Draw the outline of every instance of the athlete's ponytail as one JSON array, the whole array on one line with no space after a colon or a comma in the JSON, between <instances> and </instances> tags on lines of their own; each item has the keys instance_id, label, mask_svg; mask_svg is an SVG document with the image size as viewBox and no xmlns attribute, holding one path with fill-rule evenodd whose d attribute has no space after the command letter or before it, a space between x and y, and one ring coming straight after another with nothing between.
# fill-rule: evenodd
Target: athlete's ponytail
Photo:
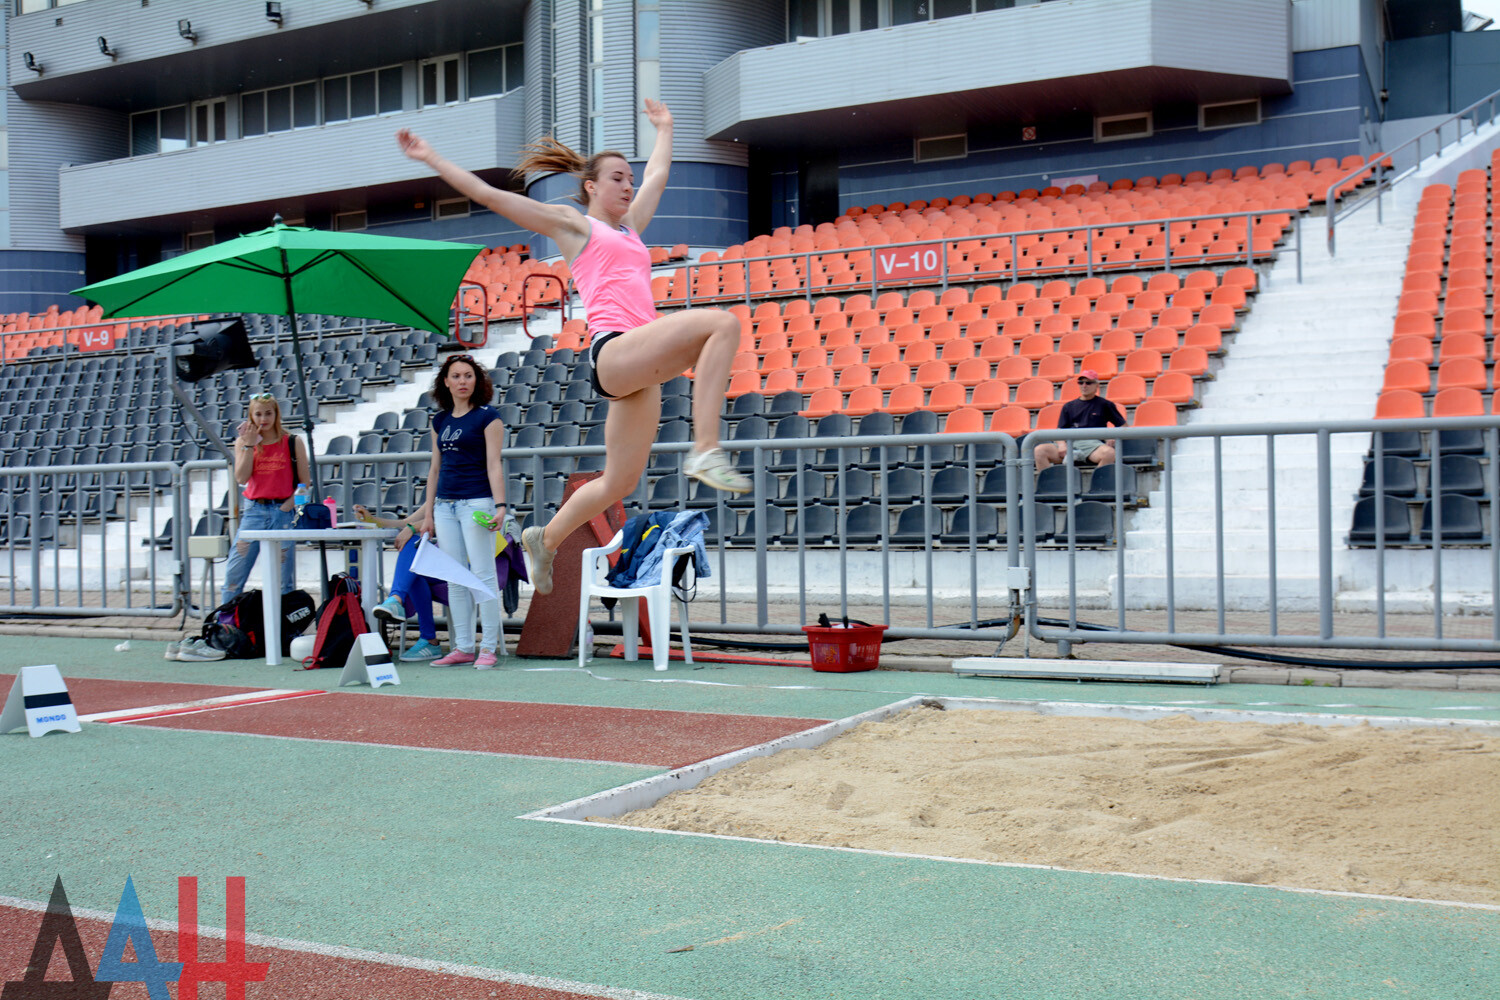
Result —
<instances>
[{"instance_id":1,"label":"athlete's ponytail","mask_svg":"<svg viewBox=\"0 0 1500 1000\"><path fill-rule=\"evenodd\" d=\"M599 165L604 159L613 158L626 159L623 154L612 150L601 151L586 160L580 154L548 135L523 147L523 154L517 164L517 169L525 174L536 173L544 174L569 173L579 177L579 189L574 198L579 204L587 206L589 199L584 182L598 180Z\"/></svg>"}]
</instances>

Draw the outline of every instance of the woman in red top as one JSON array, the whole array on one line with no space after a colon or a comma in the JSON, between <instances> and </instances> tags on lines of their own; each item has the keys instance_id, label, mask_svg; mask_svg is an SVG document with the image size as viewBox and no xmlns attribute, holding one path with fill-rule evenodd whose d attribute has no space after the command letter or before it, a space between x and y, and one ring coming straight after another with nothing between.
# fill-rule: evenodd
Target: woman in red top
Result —
<instances>
[{"instance_id":1,"label":"woman in red top","mask_svg":"<svg viewBox=\"0 0 1500 1000\"><path fill-rule=\"evenodd\" d=\"M732 360L739 346L740 324L732 314L718 309L688 309L657 318L650 290L650 259L638 235L652 219L666 185L671 159L673 116L664 104L647 98L644 109L657 134L639 189L635 190L632 168L621 152L603 151L586 158L549 138L531 146L516 168L524 173L570 173L579 177L582 212L568 205L540 203L520 194L499 190L439 156L425 140L404 129L396 135L406 155L427 164L454 189L521 226L553 240L572 269L588 315L595 390L611 401L605 426L606 466L602 475L578 488L545 527L527 527L521 539L530 562L530 579L538 594L552 591L551 561L565 537L634 489L646 467L660 421L660 385L692 367L695 374L693 413L695 445L684 466L684 473L718 490L747 493L753 484L730 464L719 442L719 427Z\"/></svg>"},{"instance_id":2,"label":"woman in red top","mask_svg":"<svg viewBox=\"0 0 1500 1000\"><path fill-rule=\"evenodd\" d=\"M297 485L311 480L308 456L302 441L289 435L284 429L278 401L268 393L251 396L248 418L240 425L234 445L234 472L236 481L244 487L245 505L240 518L239 530L291 529L294 515L292 497ZM238 534L225 568L225 581L219 604L227 603L241 594L260 547L260 542L239 540ZM282 593L295 590L295 545L281 542L282 573L281 580Z\"/></svg>"}]
</instances>

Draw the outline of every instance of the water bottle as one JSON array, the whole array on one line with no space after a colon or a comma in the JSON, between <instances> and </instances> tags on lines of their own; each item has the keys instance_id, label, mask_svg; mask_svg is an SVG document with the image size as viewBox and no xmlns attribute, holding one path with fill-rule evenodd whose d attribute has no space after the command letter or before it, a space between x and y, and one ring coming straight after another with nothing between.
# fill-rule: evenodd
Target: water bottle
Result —
<instances>
[{"instance_id":1,"label":"water bottle","mask_svg":"<svg viewBox=\"0 0 1500 1000\"><path fill-rule=\"evenodd\" d=\"M304 483L298 484L293 496L294 509L297 516L300 517L303 507L309 502L310 496L310 491L308 485Z\"/></svg>"}]
</instances>

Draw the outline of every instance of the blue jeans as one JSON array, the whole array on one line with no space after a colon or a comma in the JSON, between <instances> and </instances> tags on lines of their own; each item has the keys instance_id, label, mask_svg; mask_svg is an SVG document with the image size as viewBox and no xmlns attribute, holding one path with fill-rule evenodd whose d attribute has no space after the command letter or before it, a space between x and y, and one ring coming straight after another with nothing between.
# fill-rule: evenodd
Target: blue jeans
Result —
<instances>
[{"instance_id":1,"label":"blue jeans","mask_svg":"<svg viewBox=\"0 0 1500 1000\"><path fill-rule=\"evenodd\" d=\"M472 514L478 510L495 516L496 507L491 497L468 499L436 499L433 510L433 520L439 546L447 554L466 563L472 572L498 596L494 599L480 602L478 609L483 632L481 651L492 653L496 651L501 629L501 613L495 564L495 534L475 523ZM453 648L472 653L475 648L475 599L469 588L457 585L449 587Z\"/></svg>"},{"instance_id":2,"label":"blue jeans","mask_svg":"<svg viewBox=\"0 0 1500 1000\"><path fill-rule=\"evenodd\" d=\"M410 568L421 539L419 535L413 535L398 554L389 593L402 599L408 615L415 613L418 621L420 637L430 642L436 642L435 622L432 611L433 599L427 577L416 574Z\"/></svg>"},{"instance_id":3,"label":"blue jeans","mask_svg":"<svg viewBox=\"0 0 1500 1000\"><path fill-rule=\"evenodd\" d=\"M225 580L220 599L221 605L240 596L258 555L260 547L260 541L240 542L237 534L235 543L231 548L225 568ZM239 524L239 531L290 529L293 525L294 511L281 511L280 506L246 501ZM280 543L282 550L281 590L283 594L296 590L295 569L295 544Z\"/></svg>"}]
</instances>

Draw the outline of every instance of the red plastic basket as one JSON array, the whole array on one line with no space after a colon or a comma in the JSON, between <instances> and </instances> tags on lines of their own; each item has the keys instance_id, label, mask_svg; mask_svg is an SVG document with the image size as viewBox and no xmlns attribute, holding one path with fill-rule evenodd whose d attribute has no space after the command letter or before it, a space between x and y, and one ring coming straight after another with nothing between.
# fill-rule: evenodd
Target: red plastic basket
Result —
<instances>
[{"instance_id":1,"label":"red plastic basket","mask_svg":"<svg viewBox=\"0 0 1500 1000\"><path fill-rule=\"evenodd\" d=\"M848 625L837 624L829 627L815 626L803 626L802 630L808 637L812 667L815 671L834 672L852 672L872 670L878 667L883 632L887 629L888 625Z\"/></svg>"}]
</instances>

